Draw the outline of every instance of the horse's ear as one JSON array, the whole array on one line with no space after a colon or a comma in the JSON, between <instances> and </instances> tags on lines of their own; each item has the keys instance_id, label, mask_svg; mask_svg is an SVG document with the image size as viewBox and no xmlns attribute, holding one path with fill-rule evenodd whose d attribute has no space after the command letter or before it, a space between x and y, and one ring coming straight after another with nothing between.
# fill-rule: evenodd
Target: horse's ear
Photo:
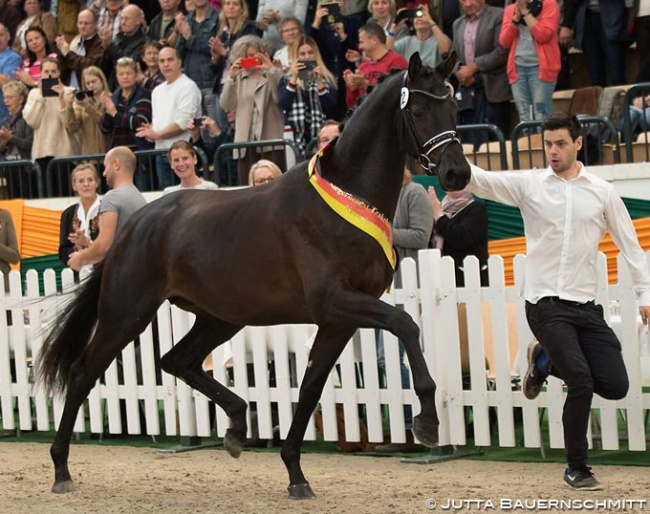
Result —
<instances>
[{"instance_id":1,"label":"horse's ear","mask_svg":"<svg viewBox=\"0 0 650 514\"><path fill-rule=\"evenodd\" d=\"M422 68L422 62L420 57L419 52L415 52L411 57L409 62L408 71L408 76L413 78L419 75Z\"/></svg>"},{"instance_id":2,"label":"horse's ear","mask_svg":"<svg viewBox=\"0 0 650 514\"><path fill-rule=\"evenodd\" d=\"M457 54L452 50L448 55L446 59L436 67L436 72L442 75L446 80L450 77L454 70L457 62Z\"/></svg>"}]
</instances>

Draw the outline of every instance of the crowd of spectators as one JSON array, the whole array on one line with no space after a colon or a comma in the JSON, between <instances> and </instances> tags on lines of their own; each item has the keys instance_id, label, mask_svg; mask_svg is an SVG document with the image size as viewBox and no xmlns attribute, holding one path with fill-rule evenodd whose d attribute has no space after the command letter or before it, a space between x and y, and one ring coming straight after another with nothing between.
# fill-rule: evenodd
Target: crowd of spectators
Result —
<instances>
[{"instance_id":1,"label":"crowd of spectators","mask_svg":"<svg viewBox=\"0 0 650 514\"><path fill-rule=\"evenodd\" d=\"M459 124L493 123L508 137L511 127L511 101L515 103L520 121L541 119L549 113L569 45L581 48L593 84L622 84L626 48L636 39L641 67L648 67L650 0L626 4L619 0L519 0L507 3L496 0L338 0L259 0L248 5L246 0L0 0L0 160L25 159L37 161L46 181L57 183L46 166L53 158L101 154L121 144L133 150L167 149L177 140L189 141L212 156L219 145L290 137L302 153L311 150L326 119L340 121L387 74L406 67L410 57L418 51L426 65L436 67L454 50L459 62L451 80L455 82ZM284 168L284 157L274 148L240 149L222 159L225 169L214 170L221 182L247 184L252 163L265 158ZM135 183L143 190L160 189L179 183L164 153L136 169ZM636 120L647 120L646 101L643 97L632 105ZM47 189L51 194L66 194L55 187Z\"/></svg>"}]
</instances>

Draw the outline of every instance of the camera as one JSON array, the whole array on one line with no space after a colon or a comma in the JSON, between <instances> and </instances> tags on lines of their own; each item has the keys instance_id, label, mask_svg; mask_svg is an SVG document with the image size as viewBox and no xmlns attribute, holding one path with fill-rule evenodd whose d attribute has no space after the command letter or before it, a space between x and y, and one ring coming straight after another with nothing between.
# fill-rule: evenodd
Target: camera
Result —
<instances>
[{"instance_id":1,"label":"camera","mask_svg":"<svg viewBox=\"0 0 650 514\"><path fill-rule=\"evenodd\" d=\"M542 9L542 0L527 0L527 9L532 16L536 18L538 17ZM523 17L517 22L514 24L525 24Z\"/></svg>"},{"instance_id":2,"label":"camera","mask_svg":"<svg viewBox=\"0 0 650 514\"><path fill-rule=\"evenodd\" d=\"M240 64L241 68L244 69L252 68L256 67L260 65L260 60L256 57L246 57L241 59Z\"/></svg>"},{"instance_id":3,"label":"camera","mask_svg":"<svg viewBox=\"0 0 650 514\"><path fill-rule=\"evenodd\" d=\"M343 22L343 16L341 13L341 8L339 3L330 3L326 4L322 4L321 7L328 10L328 15L324 18L324 22L330 25L339 22Z\"/></svg>"},{"instance_id":4,"label":"camera","mask_svg":"<svg viewBox=\"0 0 650 514\"><path fill-rule=\"evenodd\" d=\"M85 98L89 98L89 99L94 97L94 91L90 90L76 90L74 93L75 98L79 101L81 101L85 99Z\"/></svg>"},{"instance_id":5,"label":"camera","mask_svg":"<svg viewBox=\"0 0 650 514\"><path fill-rule=\"evenodd\" d=\"M418 8L416 9L406 9L397 14L395 21L395 23L399 23L402 20L407 20L407 24L411 25L413 18L419 18L423 17L423 13L422 9Z\"/></svg>"},{"instance_id":6,"label":"camera","mask_svg":"<svg viewBox=\"0 0 650 514\"><path fill-rule=\"evenodd\" d=\"M316 66L316 61L310 60L301 60L297 61L305 66L299 70L298 74L299 78L304 82L306 82L312 79L314 75L313 71Z\"/></svg>"}]
</instances>

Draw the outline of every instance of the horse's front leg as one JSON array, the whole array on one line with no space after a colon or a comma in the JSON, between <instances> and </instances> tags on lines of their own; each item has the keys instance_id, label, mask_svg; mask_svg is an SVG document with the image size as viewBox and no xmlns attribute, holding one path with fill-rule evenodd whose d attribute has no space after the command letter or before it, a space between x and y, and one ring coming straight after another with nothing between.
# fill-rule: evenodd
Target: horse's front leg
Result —
<instances>
[{"instance_id":1,"label":"horse's front leg","mask_svg":"<svg viewBox=\"0 0 650 514\"><path fill-rule=\"evenodd\" d=\"M304 436L310 417L314 411L330 372L347 343L355 331L357 327L344 326L320 326L311 351L307 368L301 385L298 403L290 429L281 451L281 455L289 474L290 484L288 489L291 498L296 499L310 498L315 496L301 469L300 460L300 451Z\"/></svg>"},{"instance_id":2,"label":"horse's front leg","mask_svg":"<svg viewBox=\"0 0 650 514\"><path fill-rule=\"evenodd\" d=\"M392 333L403 343L409 362L413 378L415 392L421 404L421 412L414 417L412 431L419 441L426 446L433 447L438 444L438 433L439 421L435 401L436 385L429 371L421 349L419 337L420 332L418 327L409 314L370 295L355 291L344 291L337 294L336 301L332 302L327 315L338 322L362 328L376 328L388 330Z\"/></svg>"}]
</instances>

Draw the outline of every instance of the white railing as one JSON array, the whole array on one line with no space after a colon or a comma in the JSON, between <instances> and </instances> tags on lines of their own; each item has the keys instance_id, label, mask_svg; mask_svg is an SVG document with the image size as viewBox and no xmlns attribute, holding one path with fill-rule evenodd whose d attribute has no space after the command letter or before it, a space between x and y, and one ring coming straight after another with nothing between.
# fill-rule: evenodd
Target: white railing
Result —
<instances>
[{"instance_id":1,"label":"white railing","mask_svg":"<svg viewBox=\"0 0 650 514\"><path fill-rule=\"evenodd\" d=\"M415 262L407 258L402 264L403 286L384 295L383 301L403 307L418 323L426 361L438 385L437 402L441 421L440 445L464 445L467 441L466 424L467 408L471 406L475 445L512 447L523 442L515 440L515 408L522 411L525 447L541 446L541 425L548 424L551 448L563 448L561 416L564 394L561 382L553 378L536 401L525 400L516 383L525 369L525 350L532 338L518 293L525 257L515 258L515 286L504 286L503 259L494 256L489 261L490 287L480 288L478 262L474 257L465 261L466 287L455 288L453 261L434 250L420 252L419 275L422 287L418 288ZM161 407L165 435L211 436L210 404L206 397L165 373L156 379L155 354L162 355L189 330L194 316L166 303L158 310L157 327L160 352L155 352L151 325L139 338L139 353L131 343L122 353L122 374L115 361L89 396L86 413L80 411L75 430L83 433L87 416L91 432L102 432L106 422L111 433L121 432L120 400L125 400L128 433L161 434L160 413ZM308 362L309 342L317 329L311 325L248 327L212 353L209 367L215 378L246 400L256 404L259 437L270 439L276 422L282 438L287 435L299 391L299 383ZM48 316L50 320L63 299L56 292L53 270L44 272L45 298L39 296L37 272L28 272L23 296L19 273L10 273L10 292L4 295L0 289L0 311L11 312L11 325L6 315L0 315L0 425L5 429L48 430L61 419L62 400L48 398L40 389L32 386L31 364L38 356ZM341 356L338 369L328 377L321 399L325 440L337 440L336 403L344 405L347 440L359 440L359 405L363 407L370 442L383 440L382 418L388 405L392 441L404 442L403 404L412 404L416 414L420 406L412 389L402 390L397 339L385 332L386 386L378 373L375 330L359 330ZM618 260L619 283L607 286L605 257L601 255L598 263L599 285L598 297L621 340L630 381L630 390L626 398L613 402L594 397L592 416L604 449L618 449L620 441L627 438L630 450L646 450L647 413L650 407L650 394L641 388L650 386L650 353L646 329L638 322L636 302L625 262ZM217 436L223 436L229 424L226 414L216 407ZM495 410L499 441L493 441L489 412ZM72 273L65 269L62 280L66 288L72 287ZM317 438L313 419L307 430L306 440ZM463 366L460 341L466 341L468 358ZM249 386L248 377L251 368L256 384ZM273 403L277 411L277 421L273 421ZM269 380L271 366L276 383ZM141 410L147 425L141 427ZM234 384L227 371L231 365Z\"/></svg>"}]
</instances>

